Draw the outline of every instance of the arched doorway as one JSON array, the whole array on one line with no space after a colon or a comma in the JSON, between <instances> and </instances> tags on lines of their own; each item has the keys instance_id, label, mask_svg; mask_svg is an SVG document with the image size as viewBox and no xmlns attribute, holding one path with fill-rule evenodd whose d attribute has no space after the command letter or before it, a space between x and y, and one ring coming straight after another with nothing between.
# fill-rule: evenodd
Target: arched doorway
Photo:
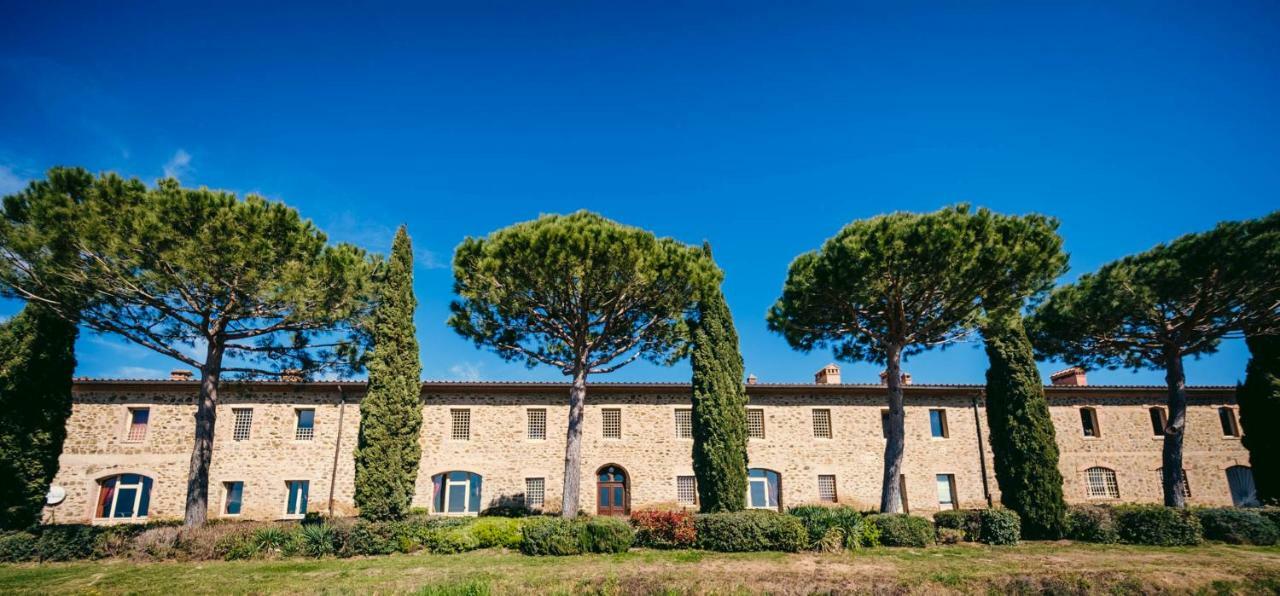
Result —
<instances>
[{"instance_id":1,"label":"arched doorway","mask_svg":"<svg viewBox=\"0 0 1280 596\"><path fill-rule=\"evenodd\" d=\"M610 515L623 516L628 514L629 508L629 493L627 483L627 473L619 466L611 464L599 469L597 473L597 515Z\"/></svg>"}]
</instances>

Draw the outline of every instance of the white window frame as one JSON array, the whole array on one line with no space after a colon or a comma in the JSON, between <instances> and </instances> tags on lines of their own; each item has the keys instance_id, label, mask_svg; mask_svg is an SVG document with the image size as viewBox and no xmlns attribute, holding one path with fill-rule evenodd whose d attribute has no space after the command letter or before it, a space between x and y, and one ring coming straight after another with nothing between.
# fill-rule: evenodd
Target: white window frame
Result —
<instances>
[{"instance_id":1,"label":"white window frame","mask_svg":"<svg viewBox=\"0 0 1280 596\"><path fill-rule=\"evenodd\" d=\"M466 470L451 470L442 472L441 488L442 494L441 502L442 511L434 512L440 515L461 517L478 515L479 507L475 513L471 511L472 500L471 481L472 476L481 476L477 473ZM451 487L461 487L464 492L463 511L459 512L448 512L450 501L449 497ZM450 480L449 475L453 472L460 472L466 474L465 480L458 481ZM433 508L435 498L433 494ZM481 495L481 502L483 502L483 495Z\"/></svg>"},{"instance_id":2,"label":"white window frame","mask_svg":"<svg viewBox=\"0 0 1280 596\"><path fill-rule=\"evenodd\" d=\"M305 518L308 508L310 481L305 479L294 479L285 481L286 489L286 496L284 510L284 517L290 519ZM297 496L299 503L289 502L294 499L293 483L302 483L306 486L305 490L299 490ZM295 513L289 513L289 505L293 504Z\"/></svg>"},{"instance_id":3,"label":"white window frame","mask_svg":"<svg viewBox=\"0 0 1280 596\"><path fill-rule=\"evenodd\" d=\"M749 468L748 473L748 486L746 498L746 508L751 509L780 510L782 497L781 488L781 473L774 470L765 468L753 468L762 470L767 473L762 477L751 477ZM754 483L759 483L764 485L765 504L761 506L753 505L751 501L752 492L751 488ZM777 503L771 507L768 503L769 494L770 496L768 481L768 473L773 473L777 480Z\"/></svg>"},{"instance_id":4,"label":"white window frame","mask_svg":"<svg viewBox=\"0 0 1280 596\"><path fill-rule=\"evenodd\" d=\"M956 484L955 475L947 473L935 474L935 482L938 488L938 498L939 510L954 510L959 509L959 503ZM941 489L945 484L949 501L944 501Z\"/></svg>"},{"instance_id":5,"label":"white window frame","mask_svg":"<svg viewBox=\"0 0 1280 596\"><path fill-rule=\"evenodd\" d=\"M1118 486L1118 476L1114 469L1108 468L1104 466L1093 466L1084 470L1085 478L1086 497L1092 499L1115 500L1120 499L1120 492ZM1094 480L1092 473L1096 470L1100 470L1098 479L1100 490L1095 492ZM1114 488L1114 494L1112 494L1111 488Z\"/></svg>"},{"instance_id":6,"label":"white window frame","mask_svg":"<svg viewBox=\"0 0 1280 596\"><path fill-rule=\"evenodd\" d=\"M309 442L314 440L315 436L315 428L317 423L316 416L316 408L295 408L295 426L294 441L304 441ZM308 428L304 428L301 423L302 419L302 412L311 411L311 426Z\"/></svg>"},{"instance_id":7,"label":"white window frame","mask_svg":"<svg viewBox=\"0 0 1280 596\"><path fill-rule=\"evenodd\" d=\"M109 514L104 517L94 517L98 520L146 520L149 515L137 515L145 485L145 475L131 472L110 475L101 479L97 484L99 495L104 488L100 481L114 477L116 481L109 506L105 511ZM129 488L137 489L134 492L134 502L131 508L132 515L126 517L114 517L121 491ZM137 484L122 484L124 475L135 475L139 478ZM95 499L95 509L97 504Z\"/></svg>"}]
</instances>

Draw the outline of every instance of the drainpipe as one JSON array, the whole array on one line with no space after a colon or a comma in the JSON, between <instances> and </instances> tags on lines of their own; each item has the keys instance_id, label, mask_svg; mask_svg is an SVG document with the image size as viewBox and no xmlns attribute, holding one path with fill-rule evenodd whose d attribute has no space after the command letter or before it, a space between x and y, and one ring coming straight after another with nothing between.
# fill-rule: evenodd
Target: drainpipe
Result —
<instances>
[{"instance_id":1,"label":"drainpipe","mask_svg":"<svg viewBox=\"0 0 1280 596\"><path fill-rule=\"evenodd\" d=\"M979 462L982 480L983 496L989 508L993 507L993 499L990 491L985 459L985 448L980 414L978 404L977 395L973 395L971 399L977 433L977 441L979 456Z\"/></svg>"},{"instance_id":2,"label":"drainpipe","mask_svg":"<svg viewBox=\"0 0 1280 596\"><path fill-rule=\"evenodd\" d=\"M337 387L339 394L339 417L330 479L328 502L328 514L331 518L334 513L336 474L342 440L342 434L345 409L345 395L342 387L339 383Z\"/></svg>"}]
</instances>

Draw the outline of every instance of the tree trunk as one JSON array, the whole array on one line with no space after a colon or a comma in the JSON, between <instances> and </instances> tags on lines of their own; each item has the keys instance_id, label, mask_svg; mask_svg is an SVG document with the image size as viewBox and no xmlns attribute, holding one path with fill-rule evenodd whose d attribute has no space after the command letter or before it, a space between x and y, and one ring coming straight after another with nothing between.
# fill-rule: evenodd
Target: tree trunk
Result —
<instances>
[{"instance_id":1,"label":"tree trunk","mask_svg":"<svg viewBox=\"0 0 1280 596\"><path fill-rule=\"evenodd\" d=\"M900 479L904 449L905 426L903 394L901 384L900 359L901 346L891 345L887 351L886 381L888 389L889 418L887 427L882 488L881 512L890 513L900 513L902 502Z\"/></svg>"},{"instance_id":2,"label":"tree trunk","mask_svg":"<svg viewBox=\"0 0 1280 596\"><path fill-rule=\"evenodd\" d=\"M582 426L585 404L587 372L584 366L575 371L570 393L568 425L566 440L565 463L561 516L567 518L576 517L579 507Z\"/></svg>"},{"instance_id":3,"label":"tree trunk","mask_svg":"<svg viewBox=\"0 0 1280 596\"><path fill-rule=\"evenodd\" d=\"M221 341L214 340L209 343L204 364L201 370L201 381L195 418L195 437L189 468L184 527L201 527L206 523L208 508L208 486L216 417L217 394L224 348Z\"/></svg>"},{"instance_id":4,"label":"tree trunk","mask_svg":"<svg viewBox=\"0 0 1280 596\"><path fill-rule=\"evenodd\" d=\"M1162 457L1163 469L1162 473L1164 500L1166 507L1186 507L1185 497L1182 488L1185 482L1183 467L1183 446L1185 430L1187 398L1185 388L1185 375L1181 353L1172 349L1166 363L1166 381L1168 389L1168 402L1169 414L1165 432Z\"/></svg>"}]
</instances>

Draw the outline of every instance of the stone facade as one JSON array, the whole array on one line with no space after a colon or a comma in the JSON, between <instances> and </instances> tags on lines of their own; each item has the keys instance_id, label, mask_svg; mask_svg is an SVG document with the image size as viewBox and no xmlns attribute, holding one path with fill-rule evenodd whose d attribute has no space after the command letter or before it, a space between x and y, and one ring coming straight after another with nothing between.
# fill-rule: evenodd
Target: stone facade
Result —
<instances>
[{"instance_id":1,"label":"stone facade","mask_svg":"<svg viewBox=\"0 0 1280 596\"><path fill-rule=\"evenodd\" d=\"M243 482L240 519L287 518L288 480L308 481L308 511L346 515L355 513L353 451L357 439L363 382L225 384L221 392L210 481L210 518L225 517L226 482ZM568 387L558 383L428 383L423 387L422 459L414 506L432 508L435 474L463 470L481 476L480 507L523 501L528 478L543 478L546 509L557 510L562 487ZM195 381L80 381L75 386L75 403L56 484L67 490L64 503L46 508L46 520L61 522L97 521L98 482L115 474L140 474L152 479L148 519L181 518L194 425ZM826 384L764 385L748 385L750 407L764 413L764 437L749 440L750 467L778 472L782 507L819 501L819 475L834 476L837 502L865 509L878 506L884 444L881 428L883 386ZM609 464L626 471L629 508L677 505L677 477L692 476L691 440L677 435L677 410L690 408L687 384L597 384L589 385L584 427L581 510L597 511L596 473ZM1154 436L1148 410L1164 403L1164 389L1151 387L1047 387L1069 502L1087 502L1084 471L1097 465L1116 471L1120 498L1099 500L1159 502L1160 437ZM998 501L981 386L911 386L906 387L906 446L904 477L909 511L926 515L939 509L938 474L954 475L955 498L961 507L979 507ZM1218 408L1235 408L1233 388L1191 388L1185 454L1192 504L1231 505L1225 469L1248 464L1248 455L1236 437L1223 437ZM130 408L149 408L148 428L141 442L128 442ZM1080 408L1094 407L1101 431L1096 439L1082 436ZM313 437L299 441L296 428L299 409L315 409ZM237 408L253 409L248 439L237 440L233 432ZM528 438L529 410L545 410L545 439ZM604 437L603 411L620 410L620 437ZM831 438L815 437L814 410L828 410ZM947 437L932 437L930 409L944 412ZM454 410L467 411L466 437L454 438Z\"/></svg>"}]
</instances>

